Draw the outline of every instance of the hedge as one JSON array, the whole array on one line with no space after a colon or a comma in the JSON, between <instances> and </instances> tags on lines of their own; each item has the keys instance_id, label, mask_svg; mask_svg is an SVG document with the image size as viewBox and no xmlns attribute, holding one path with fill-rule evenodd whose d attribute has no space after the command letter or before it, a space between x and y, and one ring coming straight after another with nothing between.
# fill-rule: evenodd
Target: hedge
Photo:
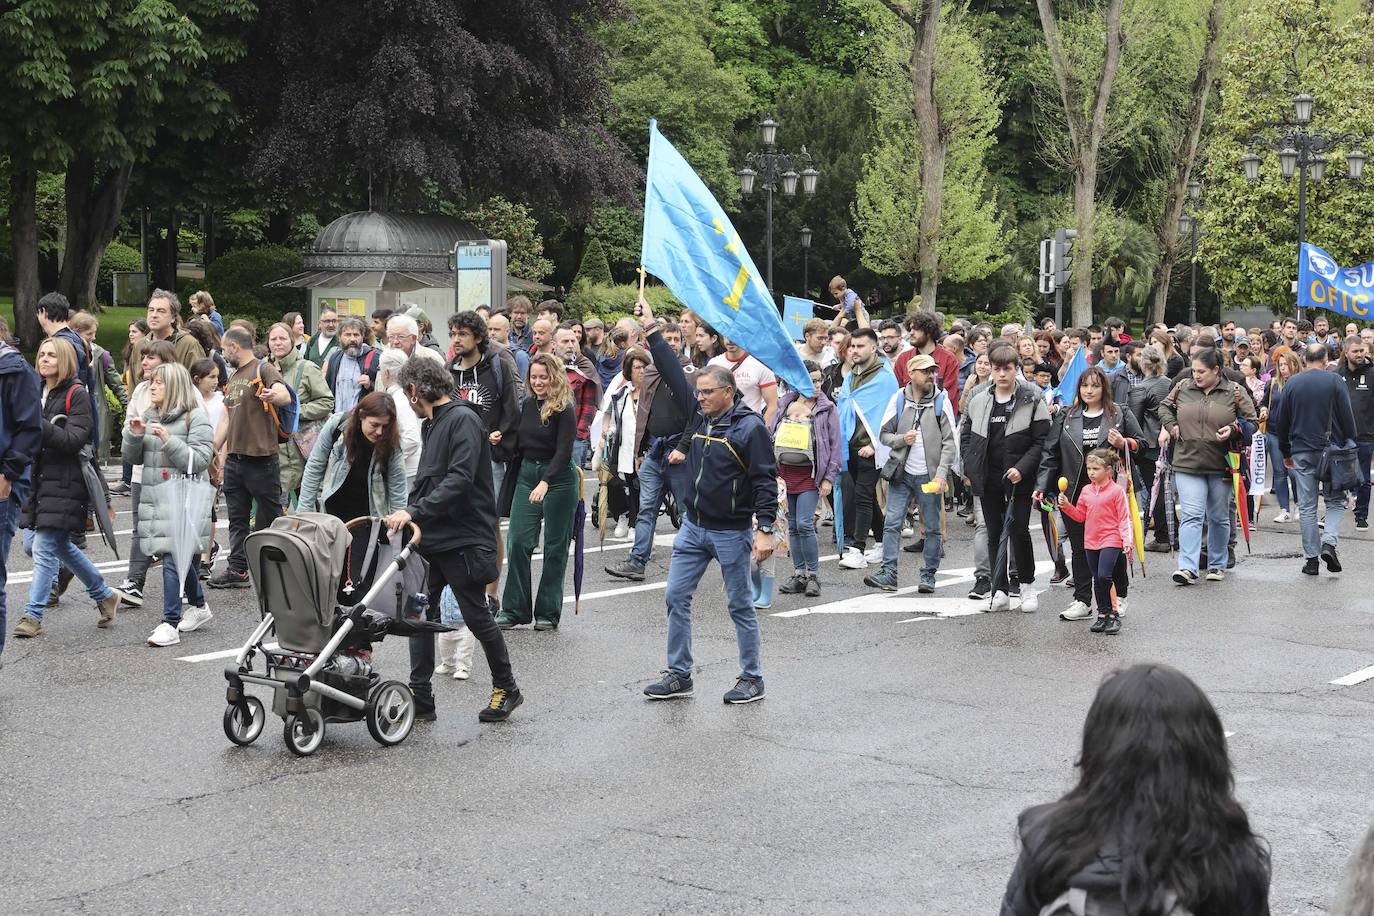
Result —
<instances>
[{"instance_id":1,"label":"hedge","mask_svg":"<svg viewBox=\"0 0 1374 916\"><path fill-rule=\"evenodd\" d=\"M284 313L291 311L305 311L307 297L305 289L265 288L263 284L303 271L302 253L283 246L264 246L258 248L233 250L215 259L206 272L204 288L210 292L226 323L235 318L250 318L261 328L281 319Z\"/></svg>"},{"instance_id":2,"label":"hedge","mask_svg":"<svg viewBox=\"0 0 1374 916\"><path fill-rule=\"evenodd\" d=\"M579 284L569 292L565 304L570 315L583 319L595 316L609 323L613 319L632 315L638 296L638 284ZM645 291L646 299L656 313L678 313L686 307L663 286L648 286Z\"/></svg>"}]
</instances>

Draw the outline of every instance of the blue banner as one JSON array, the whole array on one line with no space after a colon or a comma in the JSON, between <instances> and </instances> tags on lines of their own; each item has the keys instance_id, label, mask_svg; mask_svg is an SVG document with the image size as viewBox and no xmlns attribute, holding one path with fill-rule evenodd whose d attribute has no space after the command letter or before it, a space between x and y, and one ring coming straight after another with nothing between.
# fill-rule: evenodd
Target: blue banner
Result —
<instances>
[{"instance_id":1,"label":"blue banner","mask_svg":"<svg viewBox=\"0 0 1374 916\"><path fill-rule=\"evenodd\" d=\"M1082 374L1088 367L1086 347L1079 347L1071 361L1061 371L1059 384L1054 390L1055 398L1065 405L1071 405L1076 398L1078 381Z\"/></svg>"},{"instance_id":2,"label":"blue banner","mask_svg":"<svg viewBox=\"0 0 1374 916\"><path fill-rule=\"evenodd\" d=\"M1374 299L1374 261L1349 268L1340 268L1332 257L1321 248L1305 243L1302 247L1299 266L1297 302L1298 308L1321 308L1349 318L1368 320L1371 315L1371 303Z\"/></svg>"},{"instance_id":3,"label":"blue banner","mask_svg":"<svg viewBox=\"0 0 1374 916\"><path fill-rule=\"evenodd\" d=\"M783 322L794 341L800 342L804 340L804 325L814 317L814 304L811 300L792 296L784 296L784 303Z\"/></svg>"},{"instance_id":4,"label":"blue banner","mask_svg":"<svg viewBox=\"0 0 1374 916\"><path fill-rule=\"evenodd\" d=\"M811 397L814 387L772 297L728 217L696 173L651 121L641 258L642 267L659 278L692 311L759 360L793 388Z\"/></svg>"}]
</instances>

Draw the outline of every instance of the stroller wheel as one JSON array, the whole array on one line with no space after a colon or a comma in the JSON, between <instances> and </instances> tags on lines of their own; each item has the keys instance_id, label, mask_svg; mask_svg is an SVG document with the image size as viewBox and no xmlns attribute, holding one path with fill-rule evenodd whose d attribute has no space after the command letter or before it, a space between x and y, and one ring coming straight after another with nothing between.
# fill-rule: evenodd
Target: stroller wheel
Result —
<instances>
[{"instance_id":1,"label":"stroller wheel","mask_svg":"<svg viewBox=\"0 0 1374 916\"><path fill-rule=\"evenodd\" d=\"M323 717L319 710L312 708L306 708L303 714L290 714L285 718L283 733L284 740L289 749L298 756L307 756L314 753L322 742L325 731L325 725Z\"/></svg>"},{"instance_id":2,"label":"stroller wheel","mask_svg":"<svg viewBox=\"0 0 1374 916\"><path fill-rule=\"evenodd\" d=\"M254 696L246 696L241 703L231 703L227 705L223 717L223 726L226 737L233 743L240 746L246 746L254 742L262 733L265 723L265 711L262 702Z\"/></svg>"},{"instance_id":3,"label":"stroller wheel","mask_svg":"<svg viewBox=\"0 0 1374 916\"><path fill-rule=\"evenodd\" d=\"M408 736L414 724L415 710L413 695L408 686L397 681L387 681L376 686L369 695L366 708L366 720L369 731L374 739L383 746L397 745Z\"/></svg>"}]
</instances>

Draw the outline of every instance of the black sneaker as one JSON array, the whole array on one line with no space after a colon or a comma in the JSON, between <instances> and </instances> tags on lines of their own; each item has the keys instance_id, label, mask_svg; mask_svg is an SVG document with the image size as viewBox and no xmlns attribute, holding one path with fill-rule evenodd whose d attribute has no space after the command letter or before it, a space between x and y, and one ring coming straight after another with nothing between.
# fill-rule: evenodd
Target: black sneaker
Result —
<instances>
[{"instance_id":1,"label":"black sneaker","mask_svg":"<svg viewBox=\"0 0 1374 916\"><path fill-rule=\"evenodd\" d=\"M1342 571L1342 565L1338 558L1335 545L1323 545L1320 556L1321 560L1325 562L1329 573L1338 573Z\"/></svg>"},{"instance_id":2,"label":"black sneaker","mask_svg":"<svg viewBox=\"0 0 1374 916\"><path fill-rule=\"evenodd\" d=\"M821 594L821 588L817 575L808 575L805 590L806 597L819 597Z\"/></svg>"},{"instance_id":3,"label":"black sneaker","mask_svg":"<svg viewBox=\"0 0 1374 916\"><path fill-rule=\"evenodd\" d=\"M115 496L129 496L131 493L131 484L120 481L109 487L109 494Z\"/></svg>"},{"instance_id":4,"label":"black sneaker","mask_svg":"<svg viewBox=\"0 0 1374 916\"><path fill-rule=\"evenodd\" d=\"M643 692L646 697L653 700L664 700L677 698L690 697L693 692L693 682L690 676L682 675L669 671L665 671L662 678L658 681L645 687Z\"/></svg>"},{"instance_id":5,"label":"black sneaker","mask_svg":"<svg viewBox=\"0 0 1374 916\"><path fill-rule=\"evenodd\" d=\"M612 576L633 581L643 581L645 577L645 567L631 559L627 558L619 563L609 564L604 567L605 571Z\"/></svg>"},{"instance_id":6,"label":"black sneaker","mask_svg":"<svg viewBox=\"0 0 1374 916\"><path fill-rule=\"evenodd\" d=\"M1090 627L1090 631L1094 633L1103 633L1107 628L1110 616L1106 614L1099 614L1094 622Z\"/></svg>"},{"instance_id":7,"label":"black sneaker","mask_svg":"<svg viewBox=\"0 0 1374 916\"><path fill-rule=\"evenodd\" d=\"M1369 529L1368 519L1357 519L1355 525L1355 530L1358 532L1367 532Z\"/></svg>"},{"instance_id":8,"label":"black sneaker","mask_svg":"<svg viewBox=\"0 0 1374 916\"><path fill-rule=\"evenodd\" d=\"M804 592L807 586L808 581L806 576L801 574L795 574L784 583L778 587L778 591L783 594L799 594Z\"/></svg>"},{"instance_id":9,"label":"black sneaker","mask_svg":"<svg viewBox=\"0 0 1374 916\"><path fill-rule=\"evenodd\" d=\"M494 722L508 719L513 710L522 704L524 698L518 688L512 688L506 689L493 687L490 703L479 712L479 722Z\"/></svg>"},{"instance_id":10,"label":"black sneaker","mask_svg":"<svg viewBox=\"0 0 1374 916\"><path fill-rule=\"evenodd\" d=\"M1184 569L1179 569L1172 576L1173 581L1180 586L1187 586L1195 584L1199 578L1198 573Z\"/></svg>"},{"instance_id":11,"label":"black sneaker","mask_svg":"<svg viewBox=\"0 0 1374 916\"><path fill-rule=\"evenodd\" d=\"M1301 570L1304 575L1315 576L1319 575L1320 565L1318 558L1307 558Z\"/></svg>"},{"instance_id":12,"label":"black sneaker","mask_svg":"<svg viewBox=\"0 0 1374 916\"><path fill-rule=\"evenodd\" d=\"M1103 631L1104 635L1114 636L1119 634L1121 629L1121 623L1119 615L1114 614L1109 617L1106 626Z\"/></svg>"},{"instance_id":13,"label":"black sneaker","mask_svg":"<svg viewBox=\"0 0 1374 916\"><path fill-rule=\"evenodd\" d=\"M1171 553L1171 546L1166 542L1158 541L1152 541L1144 547L1146 552L1161 553Z\"/></svg>"},{"instance_id":14,"label":"black sneaker","mask_svg":"<svg viewBox=\"0 0 1374 916\"><path fill-rule=\"evenodd\" d=\"M972 600L987 600L991 593L991 586L990 579L986 577L979 577L968 594L968 598Z\"/></svg>"},{"instance_id":15,"label":"black sneaker","mask_svg":"<svg viewBox=\"0 0 1374 916\"><path fill-rule=\"evenodd\" d=\"M764 699L764 683L762 678L755 679L739 677L735 687L725 693L723 699L724 703L735 705L741 705Z\"/></svg>"},{"instance_id":16,"label":"black sneaker","mask_svg":"<svg viewBox=\"0 0 1374 916\"><path fill-rule=\"evenodd\" d=\"M144 603L143 587L129 579L126 579L117 587L123 594L120 604L135 607L142 607Z\"/></svg>"},{"instance_id":17,"label":"black sneaker","mask_svg":"<svg viewBox=\"0 0 1374 916\"><path fill-rule=\"evenodd\" d=\"M211 577L207 584L212 588L229 589L245 589L251 587L250 577L246 571L240 572L227 568L218 574Z\"/></svg>"},{"instance_id":18,"label":"black sneaker","mask_svg":"<svg viewBox=\"0 0 1374 916\"><path fill-rule=\"evenodd\" d=\"M925 539L921 538L903 547L903 551L916 554L923 553L925 544Z\"/></svg>"},{"instance_id":19,"label":"black sneaker","mask_svg":"<svg viewBox=\"0 0 1374 916\"><path fill-rule=\"evenodd\" d=\"M427 701L423 701L419 698L415 698L415 722L433 722L437 720L437 716L436 707L432 697Z\"/></svg>"},{"instance_id":20,"label":"black sneaker","mask_svg":"<svg viewBox=\"0 0 1374 916\"><path fill-rule=\"evenodd\" d=\"M1065 566L1057 566L1050 580L1050 584L1058 584L1070 578L1070 572Z\"/></svg>"}]
</instances>

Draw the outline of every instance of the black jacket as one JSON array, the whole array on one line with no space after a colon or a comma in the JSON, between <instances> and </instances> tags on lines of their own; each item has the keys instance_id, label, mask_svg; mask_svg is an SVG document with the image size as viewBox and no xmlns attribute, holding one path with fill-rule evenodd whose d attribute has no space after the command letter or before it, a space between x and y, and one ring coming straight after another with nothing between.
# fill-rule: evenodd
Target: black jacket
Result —
<instances>
[{"instance_id":1,"label":"black jacket","mask_svg":"<svg viewBox=\"0 0 1374 916\"><path fill-rule=\"evenodd\" d=\"M1028 494L1033 488L1045 441L1051 428L1051 419L1042 392L1034 384L1018 380L1013 396L1014 406L1004 437L1003 445L1010 464L1019 470L1022 480L1017 492ZM975 390L961 416L959 435L965 477L969 479L972 492L980 497L986 494L988 484L1005 485L999 480L990 480L987 464L987 437L991 405L995 389L991 382Z\"/></svg>"},{"instance_id":2,"label":"black jacket","mask_svg":"<svg viewBox=\"0 0 1374 916\"><path fill-rule=\"evenodd\" d=\"M88 503L87 490L83 473L82 448L89 444L93 421L89 393L74 380L69 380L51 391L42 410L42 447L33 465L33 489L21 513L20 527L84 532ZM69 411L67 405L69 390L71 394Z\"/></svg>"},{"instance_id":3,"label":"black jacket","mask_svg":"<svg viewBox=\"0 0 1374 916\"><path fill-rule=\"evenodd\" d=\"M452 400L435 408L433 416L422 424L422 453L407 508L422 534L421 552L428 556L461 548L484 547L494 551L496 546L496 499L493 486L491 453L486 431L477 407L465 401Z\"/></svg>"},{"instance_id":4,"label":"black jacket","mask_svg":"<svg viewBox=\"0 0 1374 916\"><path fill-rule=\"evenodd\" d=\"M1351 370L1344 359L1340 359L1335 371L1346 382L1356 423L1357 442L1374 442L1374 361L1367 359L1356 370Z\"/></svg>"},{"instance_id":5,"label":"black jacket","mask_svg":"<svg viewBox=\"0 0 1374 916\"><path fill-rule=\"evenodd\" d=\"M1144 451L1158 453L1158 441L1161 424L1158 412L1159 406L1173 387L1171 380L1162 375L1147 378L1131 389L1128 401L1129 410L1134 416L1145 438Z\"/></svg>"},{"instance_id":6,"label":"black jacket","mask_svg":"<svg viewBox=\"0 0 1374 916\"><path fill-rule=\"evenodd\" d=\"M689 421L676 450L686 456L688 503L683 507L690 521L701 527L714 530L742 530L756 524L773 526L777 513L777 464L772 439L762 417L738 400L720 417L710 421L701 411L683 368L657 329L647 338L655 367L676 398L679 408Z\"/></svg>"},{"instance_id":7,"label":"black jacket","mask_svg":"<svg viewBox=\"0 0 1374 916\"><path fill-rule=\"evenodd\" d=\"M1085 459L1083 440L1083 414L1081 408L1076 405L1059 411L1053 423L1052 430L1046 441L1036 481L1036 488L1053 499L1057 493L1057 479L1062 475L1069 481L1068 499L1073 502L1078 502L1079 484ZM1114 403L1109 425L1126 437L1133 454L1146 444L1134 414ZM1100 439L1101 446L1107 446L1104 434Z\"/></svg>"},{"instance_id":8,"label":"black jacket","mask_svg":"<svg viewBox=\"0 0 1374 916\"><path fill-rule=\"evenodd\" d=\"M0 473L13 483L29 479L31 467L41 447L42 435L42 417L40 407L41 385L37 375L16 349L0 340Z\"/></svg>"},{"instance_id":9,"label":"black jacket","mask_svg":"<svg viewBox=\"0 0 1374 916\"><path fill-rule=\"evenodd\" d=\"M518 381L497 344L488 344L487 348L473 369L463 370L459 368L457 356L447 364L454 381L457 399L468 402L478 410L487 432L499 431L502 436L502 444L491 449L493 461L506 462L513 457L516 446L516 432L520 418L520 402L518 396Z\"/></svg>"}]
</instances>

